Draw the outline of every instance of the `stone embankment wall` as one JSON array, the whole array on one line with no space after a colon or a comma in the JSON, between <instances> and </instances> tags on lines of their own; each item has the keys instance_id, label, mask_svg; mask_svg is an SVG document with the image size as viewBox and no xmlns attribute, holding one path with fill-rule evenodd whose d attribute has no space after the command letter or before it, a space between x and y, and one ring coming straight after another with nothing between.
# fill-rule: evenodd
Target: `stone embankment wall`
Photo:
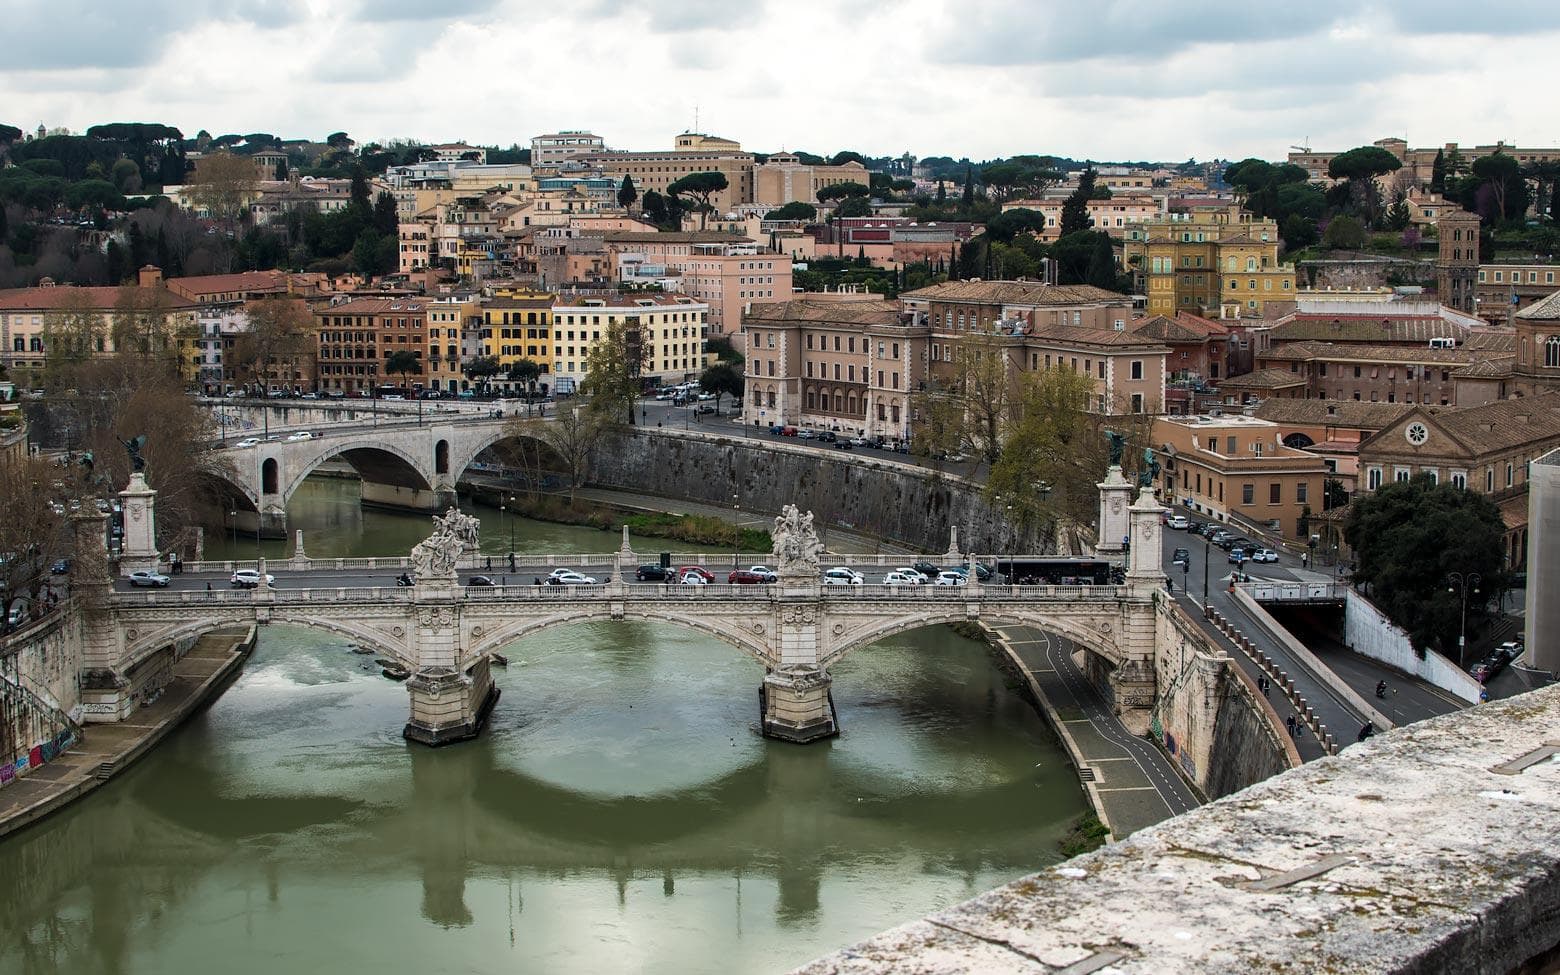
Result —
<instances>
[{"instance_id":1,"label":"stone embankment wall","mask_svg":"<svg viewBox=\"0 0 1560 975\"><path fill-rule=\"evenodd\" d=\"M1219 651L1175 603L1161 595L1157 614L1156 667L1159 699L1154 714L1153 731L1190 781L1211 798L1230 794L1300 764L1300 757L1283 729L1279 715L1258 692L1253 682L1228 656Z\"/></svg>"},{"instance_id":2,"label":"stone embankment wall","mask_svg":"<svg viewBox=\"0 0 1560 975\"><path fill-rule=\"evenodd\" d=\"M773 441L642 430L604 441L596 449L587 481L592 485L749 510L779 511L786 503L813 511L827 545L826 527L838 526L933 553L947 550L950 526L958 525L960 548L966 552L1054 552L1050 526L1028 527L1023 533L1006 524L981 498L978 485L890 459L875 451L830 452Z\"/></svg>"},{"instance_id":3,"label":"stone embankment wall","mask_svg":"<svg viewBox=\"0 0 1560 975\"><path fill-rule=\"evenodd\" d=\"M1442 655L1432 650L1419 657L1406 633L1392 623L1369 600L1352 590L1346 592L1345 641L1351 650L1394 667L1444 689L1471 703L1478 703L1482 687L1478 681Z\"/></svg>"},{"instance_id":4,"label":"stone embankment wall","mask_svg":"<svg viewBox=\"0 0 1560 975\"><path fill-rule=\"evenodd\" d=\"M1560 940L1560 846L1553 841L1560 808L1560 766L1549 743L1560 724L1560 687L1552 687L1396 729L1139 832L1126 840L1058 865L808 965L807 975L980 972L995 975L1067 970L1160 975L1269 972L1404 973L1511 972L1554 952Z\"/></svg>"}]
</instances>

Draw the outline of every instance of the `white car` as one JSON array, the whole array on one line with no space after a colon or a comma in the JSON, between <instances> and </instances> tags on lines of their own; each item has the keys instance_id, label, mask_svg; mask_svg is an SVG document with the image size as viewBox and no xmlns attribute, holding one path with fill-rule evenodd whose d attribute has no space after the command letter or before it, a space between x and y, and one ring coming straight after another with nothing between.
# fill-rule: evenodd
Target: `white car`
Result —
<instances>
[{"instance_id":1,"label":"white car","mask_svg":"<svg viewBox=\"0 0 1560 975\"><path fill-rule=\"evenodd\" d=\"M939 573L933 583L936 586L961 586L965 585L967 581L965 577L962 573L951 571L944 571Z\"/></svg>"},{"instance_id":2,"label":"white car","mask_svg":"<svg viewBox=\"0 0 1560 975\"><path fill-rule=\"evenodd\" d=\"M922 585L922 581L918 573L909 573L899 570L886 573L881 584L892 586L899 586L903 585L914 586Z\"/></svg>"},{"instance_id":3,"label":"white car","mask_svg":"<svg viewBox=\"0 0 1560 975\"><path fill-rule=\"evenodd\" d=\"M588 576L574 570L560 569L553 572L548 578L547 583L553 585L597 585L597 580L593 577Z\"/></svg>"},{"instance_id":4,"label":"white car","mask_svg":"<svg viewBox=\"0 0 1560 975\"><path fill-rule=\"evenodd\" d=\"M262 442L257 438L250 437L239 441L234 444L234 448L252 448L257 446Z\"/></svg>"},{"instance_id":5,"label":"white car","mask_svg":"<svg viewBox=\"0 0 1560 975\"><path fill-rule=\"evenodd\" d=\"M168 586L171 580L168 576L149 570L138 570L129 574L128 578L131 585L138 587L151 587L164 588Z\"/></svg>"},{"instance_id":6,"label":"white car","mask_svg":"<svg viewBox=\"0 0 1560 975\"><path fill-rule=\"evenodd\" d=\"M1185 516L1179 515L1175 515L1168 518L1166 525L1173 530L1186 530L1189 525L1189 521Z\"/></svg>"},{"instance_id":7,"label":"white car","mask_svg":"<svg viewBox=\"0 0 1560 975\"><path fill-rule=\"evenodd\" d=\"M845 567L834 567L824 572L822 581L824 585L863 585L865 581L863 575Z\"/></svg>"},{"instance_id":8,"label":"white car","mask_svg":"<svg viewBox=\"0 0 1560 975\"><path fill-rule=\"evenodd\" d=\"M929 584L931 580L923 573L911 567L899 567L895 571L911 578L916 584L923 585Z\"/></svg>"},{"instance_id":9,"label":"white car","mask_svg":"<svg viewBox=\"0 0 1560 975\"><path fill-rule=\"evenodd\" d=\"M778 581L778 575L776 571L764 565L754 565L749 567L748 571L755 575L764 578L766 582L773 583Z\"/></svg>"},{"instance_id":10,"label":"white car","mask_svg":"<svg viewBox=\"0 0 1560 975\"><path fill-rule=\"evenodd\" d=\"M683 572L680 578L680 583L686 585L709 585L709 581L701 574L694 572Z\"/></svg>"},{"instance_id":11,"label":"white car","mask_svg":"<svg viewBox=\"0 0 1560 975\"><path fill-rule=\"evenodd\" d=\"M240 569L231 574L230 585L234 587L249 588L255 588L259 586L261 581L260 573L256 570L248 569ZM274 580L274 575L267 573L264 577L264 582L267 587L273 586Z\"/></svg>"},{"instance_id":12,"label":"white car","mask_svg":"<svg viewBox=\"0 0 1560 975\"><path fill-rule=\"evenodd\" d=\"M1263 548L1253 552L1250 557L1251 561L1261 563L1276 563L1280 560L1278 554L1274 549Z\"/></svg>"},{"instance_id":13,"label":"white car","mask_svg":"<svg viewBox=\"0 0 1560 975\"><path fill-rule=\"evenodd\" d=\"M286 442L295 442L308 441L314 439L314 434L309 431L299 431L286 436Z\"/></svg>"}]
</instances>

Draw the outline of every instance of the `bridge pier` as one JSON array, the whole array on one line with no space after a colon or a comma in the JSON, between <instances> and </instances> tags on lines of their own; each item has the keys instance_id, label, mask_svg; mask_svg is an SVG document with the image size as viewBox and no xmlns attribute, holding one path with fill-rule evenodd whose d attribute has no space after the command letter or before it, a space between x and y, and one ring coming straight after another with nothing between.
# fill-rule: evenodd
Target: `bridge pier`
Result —
<instances>
[{"instance_id":1,"label":"bridge pier","mask_svg":"<svg viewBox=\"0 0 1560 975\"><path fill-rule=\"evenodd\" d=\"M500 693L492 679L487 658L482 657L463 673L458 667L436 666L419 668L406 683L410 697L411 715L403 730L403 738L433 747L471 739L479 735Z\"/></svg>"},{"instance_id":2,"label":"bridge pier","mask_svg":"<svg viewBox=\"0 0 1560 975\"><path fill-rule=\"evenodd\" d=\"M806 743L839 734L831 697L832 678L820 667L799 666L771 672L765 676L761 690L762 712L762 731L765 737L797 743Z\"/></svg>"},{"instance_id":3,"label":"bridge pier","mask_svg":"<svg viewBox=\"0 0 1560 975\"><path fill-rule=\"evenodd\" d=\"M381 483L363 479L361 483L361 504L366 507L436 513L443 511L455 503L455 492L451 490L429 490Z\"/></svg>"},{"instance_id":4,"label":"bridge pier","mask_svg":"<svg viewBox=\"0 0 1560 975\"><path fill-rule=\"evenodd\" d=\"M273 510L265 512L239 509L235 514L229 513L223 514L227 521L227 531L235 531L239 535L252 538L258 533L262 539L285 539L287 535L286 515L285 511Z\"/></svg>"}]
</instances>

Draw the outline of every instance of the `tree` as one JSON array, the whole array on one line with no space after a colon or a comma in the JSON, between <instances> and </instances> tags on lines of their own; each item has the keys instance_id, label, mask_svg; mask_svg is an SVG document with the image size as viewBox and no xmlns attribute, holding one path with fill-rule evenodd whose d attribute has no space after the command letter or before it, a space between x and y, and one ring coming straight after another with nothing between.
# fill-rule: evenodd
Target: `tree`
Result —
<instances>
[{"instance_id":1,"label":"tree","mask_svg":"<svg viewBox=\"0 0 1560 975\"><path fill-rule=\"evenodd\" d=\"M582 388L590 397L590 409L604 424L635 423L635 407L642 390L642 373L650 361L651 343L643 341L638 328L632 328L621 322L610 322L601 339L590 346L586 356L586 374Z\"/></svg>"},{"instance_id":2,"label":"tree","mask_svg":"<svg viewBox=\"0 0 1560 975\"><path fill-rule=\"evenodd\" d=\"M847 150L843 150L838 152L829 160L828 165L833 166L839 166L849 162L855 162L865 167L868 164L866 158L858 152Z\"/></svg>"},{"instance_id":3,"label":"tree","mask_svg":"<svg viewBox=\"0 0 1560 975\"><path fill-rule=\"evenodd\" d=\"M366 216L371 210L371 202L370 191L365 170L362 166L355 166L351 178L349 207L357 210L360 215Z\"/></svg>"},{"instance_id":4,"label":"tree","mask_svg":"<svg viewBox=\"0 0 1560 975\"><path fill-rule=\"evenodd\" d=\"M638 198L638 193L631 176L626 174L623 179L617 192L617 200L619 205L627 209L632 207Z\"/></svg>"},{"instance_id":5,"label":"tree","mask_svg":"<svg viewBox=\"0 0 1560 975\"><path fill-rule=\"evenodd\" d=\"M1021 387L1013 421L1005 429L1000 457L993 463L984 492L989 503L1000 510L1010 504L1020 531L1041 520L1060 517L1080 526L1092 523L1098 507L1097 481L1106 464L1105 443L1099 416L1090 412L1095 393L1093 377L1064 366L1028 374Z\"/></svg>"},{"instance_id":6,"label":"tree","mask_svg":"<svg viewBox=\"0 0 1560 975\"><path fill-rule=\"evenodd\" d=\"M973 172L971 168L967 166L966 168L965 179L962 198L962 204L966 209L972 206L974 202L974 193Z\"/></svg>"},{"instance_id":7,"label":"tree","mask_svg":"<svg viewBox=\"0 0 1560 975\"><path fill-rule=\"evenodd\" d=\"M1379 217L1379 192L1376 185L1376 177L1401 169L1402 162L1389 151L1376 146L1364 146L1338 154L1329 162L1328 173L1330 178L1346 180L1349 188L1349 196L1361 218L1373 225Z\"/></svg>"},{"instance_id":8,"label":"tree","mask_svg":"<svg viewBox=\"0 0 1560 975\"><path fill-rule=\"evenodd\" d=\"M1092 222L1088 214L1087 203L1092 197L1096 180L1095 170L1089 165L1081 174L1077 188L1063 203L1059 233L1064 236L1068 234L1090 229Z\"/></svg>"},{"instance_id":9,"label":"tree","mask_svg":"<svg viewBox=\"0 0 1560 975\"><path fill-rule=\"evenodd\" d=\"M1289 251L1298 250L1317 242L1317 227L1315 221L1294 213L1286 218L1280 225L1280 235Z\"/></svg>"},{"instance_id":10,"label":"tree","mask_svg":"<svg viewBox=\"0 0 1560 975\"><path fill-rule=\"evenodd\" d=\"M372 218L373 227L382 237L399 238L399 217L396 199L389 191L381 191L375 199Z\"/></svg>"},{"instance_id":11,"label":"tree","mask_svg":"<svg viewBox=\"0 0 1560 975\"><path fill-rule=\"evenodd\" d=\"M819 202L827 202L833 200L842 200L853 197L867 198L871 192L868 186L852 181L828 184L817 191L816 196Z\"/></svg>"},{"instance_id":12,"label":"tree","mask_svg":"<svg viewBox=\"0 0 1560 975\"><path fill-rule=\"evenodd\" d=\"M88 293L79 289L70 289L57 306L45 313L42 325L42 334L45 356L45 375L48 383L62 387L69 385L80 367L106 348L106 331L104 317Z\"/></svg>"},{"instance_id":13,"label":"tree","mask_svg":"<svg viewBox=\"0 0 1560 975\"><path fill-rule=\"evenodd\" d=\"M803 201L793 201L765 214L764 219L772 221L795 221L810 222L816 219L817 208Z\"/></svg>"},{"instance_id":14,"label":"tree","mask_svg":"<svg viewBox=\"0 0 1560 975\"><path fill-rule=\"evenodd\" d=\"M938 469L945 456L958 450L965 436L966 418L962 400L957 391L933 378L926 382L924 388L913 393L910 398L912 435L915 452L932 458Z\"/></svg>"},{"instance_id":15,"label":"tree","mask_svg":"<svg viewBox=\"0 0 1560 975\"><path fill-rule=\"evenodd\" d=\"M1441 193L1445 192L1446 172L1446 161L1443 149L1438 149L1433 161L1429 188L1432 193Z\"/></svg>"},{"instance_id":16,"label":"tree","mask_svg":"<svg viewBox=\"0 0 1560 975\"><path fill-rule=\"evenodd\" d=\"M353 143L346 132L338 131L327 136L326 141L327 145L333 149L340 151L350 151Z\"/></svg>"},{"instance_id":17,"label":"tree","mask_svg":"<svg viewBox=\"0 0 1560 975\"><path fill-rule=\"evenodd\" d=\"M496 356L477 356L465 362L462 367L463 374L471 381L482 387L487 386L487 380L502 370Z\"/></svg>"},{"instance_id":18,"label":"tree","mask_svg":"<svg viewBox=\"0 0 1560 975\"><path fill-rule=\"evenodd\" d=\"M1103 232L1094 232L1094 247L1085 274L1084 283L1106 290L1113 291L1119 289L1118 277L1113 245L1108 234Z\"/></svg>"},{"instance_id":19,"label":"tree","mask_svg":"<svg viewBox=\"0 0 1560 975\"><path fill-rule=\"evenodd\" d=\"M70 551L71 540L66 518L58 512L74 497L80 497L83 485L77 483L76 470L68 468L64 471L50 458L18 457L0 460L0 552L7 553L7 558L0 560L0 603L8 603L11 596L31 593L35 602L49 578L48 562L57 552Z\"/></svg>"},{"instance_id":20,"label":"tree","mask_svg":"<svg viewBox=\"0 0 1560 975\"><path fill-rule=\"evenodd\" d=\"M1340 215L1329 221L1323 236L1323 245L1331 249L1358 249L1364 247L1366 240L1366 231L1361 221L1349 215Z\"/></svg>"},{"instance_id":21,"label":"tree","mask_svg":"<svg viewBox=\"0 0 1560 975\"><path fill-rule=\"evenodd\" d=\"M1471 166L1472 174L1482 185L1490 188L1496 213L1492 222L1520 219L1527 208L1529 194L1517 159L1503 152L1496 152L1475 160Z\"/></svg>"},{"instance_id":22,"label":"tree","mask_svg":"<svg viewBox=\"0 0 1560 975\"><path fill-rule=\"evenodd\" d=\"M962 397L970 443L990 461L994 461L1000 453L1000 432L1011 406L1012 369L1007 342L1004 337L990 332L978 331L968 333L956 348L956 388Z\"/></svg>"},{"instance_id":23,"label":"tree","mask_svg":"<svg viewBox=\"0 0 1560 975\"><path fill-rule=\"evenodd\" d=\"M833 216L843 218L854 218L871 216L874 211L870 200L863 196L851 196L844 199L835 209Z\"/></svg>"},{"instance_id":24,"label":"tree","mask_svg":"<svg viewBox=\"0 0 1560 975\"><path fill-rule=\"evenodd\" d=\"M252 160L223 151L202 157L197 163L190 183L184 193L193 206L204 209L216 219L230 221L236 220L250 200L257 193L258 181L256 168Z\"/></svg>"},{"instance_id":25,"label":"tree","mask_svg":"<svg viewBox=\"0 0 1560 975\"><path fill-rule=\"evenodd\" d=\"M745 361L745 356L735 348L730 337L726 335L713 335L706 340L706 350L710 353L716 355L719 362L732 364L740 369Z\"/></svg>"},{"instance_id":26,"label":"tree","mask_svg":"<svg viewBox=\"0 0 1560 975\"><path fill-rule=\"evenodd\" d=\"M719 362L706 368L700 376L699 383L701 390L716 395L716 408L718 413L723 396L728 395L738 399L743 395L744 379L742 372L734 365L724 362Z\"/></svg>"},{"instance_id":27,"label":"tree","mask_svg":"<svg viewBox=\"0 0 1560 975\"><path fill-rule=\"evenodd\" d=\"M540 364L528 358L522 358L511 364L507 371L507 378L512 382L517 382L525 384L528 395L534 392L536 382L542 374L542 368Z\"/></svg>"},{"instance_id":28,"label":"tree","mask_svg":"<svg viewBox=\"0 0 1560 975\"><path fill-rule=\"evenodd\" d=\"M116 297L111 323L111 337L114 350L121 356L132 357L145 361L155 359L177 374L181 363L179 339L193 338L193 334L179 334L179 326L191 324L187 315L172 315L170 294L163 288L144 288L128 283L120 288Z\"/></svg>"},{"instance_id":29,"label":"tree","mask_svg":"<svg viewBox=\"0 0 1560 975\"><path fill-rule=\"evenodd\" d=\"M1477 595L1470 593L1467 609L1470 628L1476 631L1488 615L1488 599L1505 588L1503 525L1497 506L1487 496L1421 475L1407 481L1386 484L1373 493L1355 500L1344 527L1344 538L1356 554L1355 583L1367 586L1374 601L1393 622L1406 631L1417 649L1437 648L1454 654L1460 631L1462 605L1458 594L1447 593L1451 572L1481 576Z\"/></svg>"},{"instance_id":30,"label":"tree","mask_svg":"<svg viewBox=\"0 0 1560 975\"><path fill-rule=\"evenodd\" d=\"M407 377L411 374L422 375L422 361L419 353L411 350L401 349L393 352L387 357L384 363L384 370L387 375L395 374L401 376L401 387L407 388Z\"/></svg>"},{"instance_id":31,"label":"tree","mask_svg":"<svg viewBox=\"0 0 1560 975\"><path fill-rule=\"evenodd\" d=\"M558 406L554 419L539 424L535 434L536 438L548 447L562 463L569 480L569 503L572 508L576 500L576 490L588 480L592 453L597 442L610 426L612 421L593 409L594 400L590 406L571 401Z\"/></svg>"},{"instance_id":32,"label":"tree","mask_svg":"<svg viewBox=\"0 0 1560 975\"><path fill-rule=\"evenodd\" d=\"M667 207L664 197L658 192L651 190L645 193L643 197L643 211L650 221L659 227L665 227L669 224Z\"/></svg>"},{"instance_id":33,"label":"tree","mask_svg":"<svg viewBox=\"0 0 1560 975\"><path fill-rule=\"evenodd\" d=\"M1401 232L1408 226L1411 216L1405 197L1400 195L1387 209L1383 221L1384 228L1395 232Z\"/></svg>"},{"instance_id":34,"label":"tree","mask_svg":"<svg viewBox=\"0 0 1560 975\"><path fill-rule=\"evenodd\" d=\"M135 162L125 157L116 161L110 169L110 179L118 190L124 193L138 193L142 187L141 171Z\"/></svg>"},{"instance_id":35,"label":"tree","mask_svg":"<svg viewBox=\"0 0 1560 975\"><path fill-rule=\"evenodd\" d=\"M227 376L236 382L242 377L260 389L263 397L273 383L279 381L291 382L303 373L302 365L313 344L313 319L307 304L301 300L277 296L248 302L244 310L248 328L236 337L232 351L226 356Z\"/></svg>"},{"instance_id":36,"label":"tree","mask_svg":"<svg viewBox=\"0 0 1560 975\"><path fill-rule=\"evenodd\" d=\"M706 226L707 216L712 208L710 201L715 194L728 188L728 181L725 175L719 172L704 172L690 174L675 181L668 186L668 193L677 198L685 194L697 198L701 230Z\"/></svg>"}]
</instances>

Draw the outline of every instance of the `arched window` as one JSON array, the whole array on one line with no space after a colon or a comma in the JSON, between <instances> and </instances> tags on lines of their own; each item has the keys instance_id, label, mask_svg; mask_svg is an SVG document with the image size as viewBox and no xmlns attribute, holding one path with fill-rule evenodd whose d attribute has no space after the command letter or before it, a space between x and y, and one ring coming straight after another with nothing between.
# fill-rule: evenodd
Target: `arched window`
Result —
<instances>
[{"instance_id":1,"label":"arched window","mask_svg":"<svg viewBox=\"0 0 1560 975\"><path fill-rule=\"evenodd\" d=\"M277 461L273 458L268 458L262 464L262 493L267 495L278 494L279 469Z\"/></svg>"},{"instance_id":2,"label":"arched window","mask_svg":"<svg viewBox=\"0 0 1560 975\"><path fill-rule=\"evenodd\" d=\"M1560 368L1560 336L1551 336L1544 342L1545 354L1545 367L1550 368Z\"/></svg>"},{"instance_id":3,"label":"arched window","mask_svg":"<svg viewBox=\"0 0 1560 975\"><path fill-rule=\"evenodd\" d=\"M435 446L435 472L438 474L449 474L449 445L446 440L440 439Z\"/></svg>"}]
</instances>

